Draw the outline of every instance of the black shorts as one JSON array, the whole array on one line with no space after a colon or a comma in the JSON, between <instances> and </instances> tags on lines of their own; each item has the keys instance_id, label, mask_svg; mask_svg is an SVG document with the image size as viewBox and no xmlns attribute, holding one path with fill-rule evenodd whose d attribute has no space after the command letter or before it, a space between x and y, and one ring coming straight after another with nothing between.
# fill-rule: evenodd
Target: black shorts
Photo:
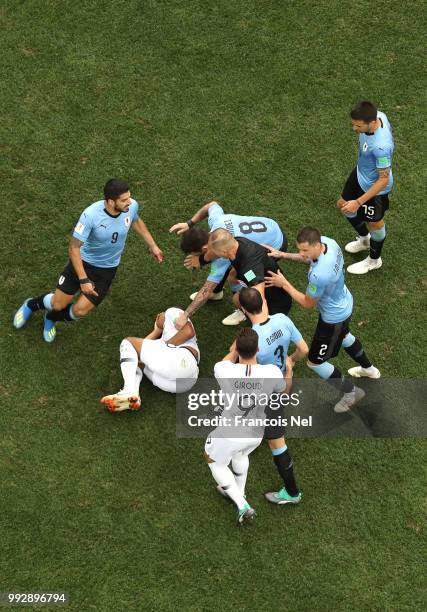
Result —
<instances>
[{"instance_id":1,"label":"black shorts","mask_svg":"<svg viewBox=\"0 0 427 612\"><path fill-rule=\"evenodd\" d=\"M285 436L285 426L281 424L274 424L270 424L265 427L264 432L263 439L272 440L280 438ZM276 419L280 423L280 419L283 424L285 416L284 406L281 405L278 409L271 409L270 407L266 407L265 412L265 417L273 423Z\"/></svg>"},{"instance_id":2,"label":"black shorts","mask_svg":"<svg viewBox=\"0 0 427 612\"><path fill-rule=\"evenodd\" d=\"M349 326L351 317L341 322L334 324L327 323L322 320L321 316L319 316L318 322L312 342L309 351L308 360L315 364L320 364L336 356L340 349L344 338L349 332Z\"/></svg>"},{"instance_id":3,"label":"black shorts","mask_svg":"<svg viewBox=\"0 0 427 612\"><path fill-rule=\"evenodd\" d=\"M87 277L94 283L94 287L99 296L90 295L86 295L87 299L96 306L102 302L108 292L117 270L117 267L111 268L102 268L93 266L83 261ZM80 290L80 284L72 263L69 261L59 278L56 288L69 295L73 295Z\"/></svg>"},{"instance_id":4,"label":"black shorts","mask_svg":"<svg viewBox=\"0 0 427 612\"><path fill-rule=\"evenodd\" d=\"M376 222L382 220L389 207L389 201L388 194L384 194L382 195L378 195L364 203L357 211L357 219L361 221ZM360 186L357 177L357 167L353 170L347 179L342 192L342 198L346 201L355 200L362 196L365 192Z\"/></svg>"},{"instance_id":5,"label":"black shorts","mask_svg":"<svg viewBox=\"0 0 427 612\"><path fill-rule=\"evenodd\" d=\"M281 288L273 286L265 288L265 296L270 316L271 315L281 313L287 315L291 309L292 303L292 299L290 295L285 291Z\"/></svg>"}]
</instances>

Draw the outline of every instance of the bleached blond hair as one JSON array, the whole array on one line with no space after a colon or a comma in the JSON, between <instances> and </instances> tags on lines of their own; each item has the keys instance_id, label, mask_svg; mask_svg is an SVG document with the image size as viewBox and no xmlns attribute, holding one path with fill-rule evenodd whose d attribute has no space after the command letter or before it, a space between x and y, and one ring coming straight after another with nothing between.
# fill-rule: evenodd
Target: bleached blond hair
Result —
<instances>
[{"instance_id":1,"label":"bleached blond hair","mask_svg":"<svg viewBox=\"0 0 427 612\"><path fill-rule=\"evenodd\" d=\"M234 238L232 234L224 229L220 228L213 231L210 235L209 243L215 255L222 255L225 251L229 251L233 247L234 243Z\"/></svg>"}]
</instances>

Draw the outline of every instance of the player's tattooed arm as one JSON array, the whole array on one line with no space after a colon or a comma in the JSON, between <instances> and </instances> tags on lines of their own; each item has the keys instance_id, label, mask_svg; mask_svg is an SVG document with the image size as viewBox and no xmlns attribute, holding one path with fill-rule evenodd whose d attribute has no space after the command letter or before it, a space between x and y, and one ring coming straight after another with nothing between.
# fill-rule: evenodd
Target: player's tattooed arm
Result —
<instances>
[{"instance_id":1,"label":"player's tattooed arm","mask_svg":"<svg viewBox=\"0 0 427 612\"><path fill-rule=\"evenodd\" d=\"M374 184L361 196L356 200L359 206L363 205L387 187L390 175L391 167L377 169L378 178ZM348 205L352 203L347 202L341 210L344 212L353 212L351 209L347 210L349 208Z\"/></svg>"},{"instance_id":2,"label":"player's tattooed arm","mask_svg":"<svg viewBox=\"0 0 427 612\"><path fill-rule=\"evenodd\" d=\"M182 223L178 223L172 226L169 230L170 233L176 233L179 235L183 233L208 216L209 208L218 202L212 201L203 206L190 218L188 222Z\"/></svg>"},{"instance_id":3,"label":"player's tattooed arm","mask_svg":"<svg viewBox=\"0 0 427 612\"><path fill-rule=\"evenodd\" d=\"M183 328L186 324L190 316L194 313L205 304L214 290L218 283L207 281L200 290L194 300L187 308L175 321L175 327L179 330Z\"/></svg>"},{"instance_id":4,"label":"player's tattooed arm","mask_svg":"<svg viewBox=\"0 0 427 612\"><path fill-rule=\"evenodd\" d=\"M294 261L304 263L308 263L297 253L291 253L283 252L279 250L273 248L267 245L262 245L269 249L268 255L276 259L285 259L290 261Z\"/></svg>"}]
</instances>

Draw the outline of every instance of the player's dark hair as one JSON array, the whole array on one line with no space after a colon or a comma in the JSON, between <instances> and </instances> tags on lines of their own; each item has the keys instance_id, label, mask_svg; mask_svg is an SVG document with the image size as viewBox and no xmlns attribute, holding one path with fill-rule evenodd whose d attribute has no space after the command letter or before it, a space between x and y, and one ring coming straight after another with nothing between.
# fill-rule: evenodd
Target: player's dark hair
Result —
<instances>
[{"instance_id":1,"label":"player's dark hair","mask_svg":"<svg viewBox=\"0 0 427 612\"><path fill-rule=\"evenodd\" d=\"M113 178L107 181L104 187L104 194L105 200L112 200L116 201L122 194L130 190L128 183L122 180Z\"/></svg>"},{"instance_id":2,"label":"player's dark hair","mask_svg":"<svg viewBox=\"0 0 427 612\"><path fill-rule=\"evenodd\" d=\"M377 107L372 103L368 101L364 100L357 103L351 111L350 115L352 119L364 121L365 123L369 123L373 121L377 118Z\"/></svg>"},{"instance_id":3,"label":"player's dark hair","mask_svg":"<svg viewBox=\"0 0 427 612\"><path fill-rule=\"evenodd\" d=\"M242 307L247 311L252 314L257 314L261 313L263 304L263 300L261 294L256 288L252 288L248 287L241 290L239 294L239 300Z\"/></svg>"},{"instance_id":4,"label":"player's dark hair","mask_svg":"<svg viewBox=\"0 0 427 612\"><path fill-rule=\"evenodd\" d=\"M198 228L191 228L183 233L181 236L181 248L184 253L189 254L193 252L197 252L201 251L203 246L207 245L209 238L209 233L205 230Z\"/></svg>"},{"instance_id":5,"label":"player's dark hair","mask_svg":"<svg viewBox=\"0 0 427 612\"><path fill-rule=\"evenodd\" d=\"M249 359L254 357L258 349L258 334L252 329L248 327L241 330L237 336L236 341L236 348L239 355L241 357L244 359Z\"/></svg>"},{"instance_id":6,"label":"player's dark hair","mask_svg":"<svg viewBox=\"0 0 427 612\"><path fill-rule=\"evenodd\" d=\"M321 235L320 231L316 228L311 227L307 226L302 228L298 234L296 240L298 244L306 242L311 246L321 242Z\"/></svg>"}]
</instances>

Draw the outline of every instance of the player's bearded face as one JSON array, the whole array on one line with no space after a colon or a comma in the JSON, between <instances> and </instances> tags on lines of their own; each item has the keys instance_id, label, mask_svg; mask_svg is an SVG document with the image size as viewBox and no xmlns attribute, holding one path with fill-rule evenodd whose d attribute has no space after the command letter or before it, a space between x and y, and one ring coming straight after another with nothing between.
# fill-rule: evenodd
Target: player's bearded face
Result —
<instances>
[{"instance_id":1,"label":"player's bearded face","mask_svg":"<svg viewBox=\"0 0 427 612\"><path fill-rule=\"evenodd\" d=\"M131 195L129 191L119 196L119 197L114 203L114 207L117 212L127 212L131 203Z\"/></svg>"}]
</instances>

